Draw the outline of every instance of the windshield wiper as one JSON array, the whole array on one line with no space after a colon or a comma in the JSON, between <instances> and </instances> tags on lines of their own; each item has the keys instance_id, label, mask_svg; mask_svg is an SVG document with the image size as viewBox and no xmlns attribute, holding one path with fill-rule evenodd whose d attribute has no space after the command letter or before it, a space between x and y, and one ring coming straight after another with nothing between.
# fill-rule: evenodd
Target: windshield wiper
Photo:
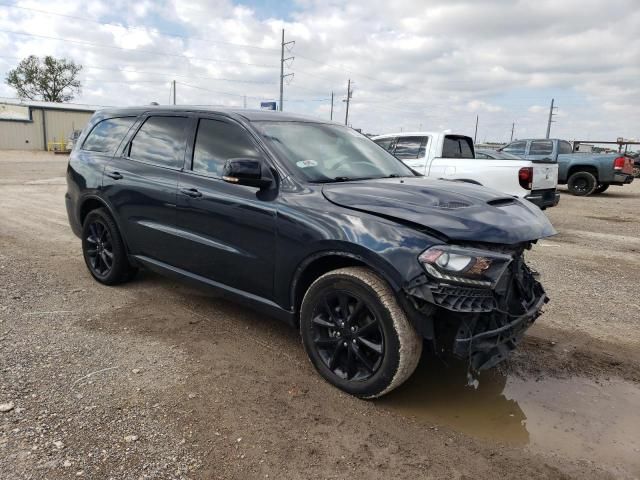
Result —
<instances>
[{"instance_id":1,"label":"windshield wiper","mask_svg":"<svg viewBox=\"0 0 640 480\"><path fill-rule=\"evenodd\" d=\"M363 177L353 178L345 176L340 176L328 179L318 180L312 183L335 183L344 182L355 181L370 180L375 178L373 177Z\"/></svg>"}]
</instances>

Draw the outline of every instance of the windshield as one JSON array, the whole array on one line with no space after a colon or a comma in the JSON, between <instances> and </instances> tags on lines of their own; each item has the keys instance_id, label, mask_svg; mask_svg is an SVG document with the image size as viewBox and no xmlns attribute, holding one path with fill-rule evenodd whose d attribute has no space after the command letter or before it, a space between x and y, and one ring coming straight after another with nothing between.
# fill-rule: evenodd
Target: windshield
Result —
<instances>
[{"instance_id":1,"label":"windshield","mask_svg":"<svg viewBox=\"0 0 640 480\"><path fill-rule=\"evenodd\" d=\"M350 128L330 124L295 122L278 122L265 121L253 123L266 142L274 148L285 163L303 179L312 182L332 182L395 177L415 176L415 174L399 160L365 136Z\"/></svg>"}]
</instances>

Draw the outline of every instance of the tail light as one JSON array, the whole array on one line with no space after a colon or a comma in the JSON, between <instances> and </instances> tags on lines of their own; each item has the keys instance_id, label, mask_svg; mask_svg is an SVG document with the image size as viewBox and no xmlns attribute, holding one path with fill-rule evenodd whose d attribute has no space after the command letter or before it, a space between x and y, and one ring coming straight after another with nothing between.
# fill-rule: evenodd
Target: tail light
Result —
<instances>
[{"instance_id":1,"label":"tail light","mask_svg":"<svg viewBox=\"0 0 640 480\"><path fill-rule=\"evenodd\" d=\"M533 172L533 167L524 167L519 170L518 176L519 182L521 187L527 190L532 190Z\"/></svg>"},{"instance_id":2,"label":"tail light","mask_svg":"<svg viewBox=\"0 0 640 480\"><path fill-rule=\"evenodd\" d=\"M621 157L617 157L614 161L614 170L622 170L624 167L626 162L626 158L623 156L619 156Z\"/></svg>"}]
</instances>

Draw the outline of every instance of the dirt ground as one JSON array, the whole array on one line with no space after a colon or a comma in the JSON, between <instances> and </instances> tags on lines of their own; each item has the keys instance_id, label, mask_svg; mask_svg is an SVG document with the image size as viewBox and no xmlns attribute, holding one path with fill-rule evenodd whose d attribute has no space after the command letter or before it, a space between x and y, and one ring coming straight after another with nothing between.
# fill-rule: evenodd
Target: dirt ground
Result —
<instances>
[{"instance_id":1,"label":"dirt ground","mask_svg":"<svg viewBox=\"0 0 640 480\"><path fill-rule=\"evenodd\" d=\"M479 388L467 387L461 366L426 357L408 384L379 401L365 402L346 396L320 379L307 360L296 332L275 320L145 271L127 286L105 287L92 280L83 263L79 241L68 228L64 204L66 158L42 153L0 152L0 479L85 478L302 479L469 478L640 478L640 182L585 199L563 194L559 206L546 212L560 234L539 244L526 258L537 269L552 300L511 361L502 368L481 375Z\"/></svg>"}]
</instances>

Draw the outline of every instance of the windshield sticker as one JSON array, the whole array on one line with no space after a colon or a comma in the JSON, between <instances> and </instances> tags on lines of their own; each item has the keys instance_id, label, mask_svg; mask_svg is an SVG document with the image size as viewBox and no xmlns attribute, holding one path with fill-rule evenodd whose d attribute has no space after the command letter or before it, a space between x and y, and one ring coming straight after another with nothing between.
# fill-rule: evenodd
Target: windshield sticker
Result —
<instances>
[{"instance_id":1,"label":"windshield sticker","mask_svg":"<svg viewBox=\"0 0 640 480\"><path fill-rule=\"evenodd\" d=\"M303 168L315 167L319 164L314 160L305 160L301 161L298 161L296 164L298 167Z\"/></svg>"}]
</instances>

